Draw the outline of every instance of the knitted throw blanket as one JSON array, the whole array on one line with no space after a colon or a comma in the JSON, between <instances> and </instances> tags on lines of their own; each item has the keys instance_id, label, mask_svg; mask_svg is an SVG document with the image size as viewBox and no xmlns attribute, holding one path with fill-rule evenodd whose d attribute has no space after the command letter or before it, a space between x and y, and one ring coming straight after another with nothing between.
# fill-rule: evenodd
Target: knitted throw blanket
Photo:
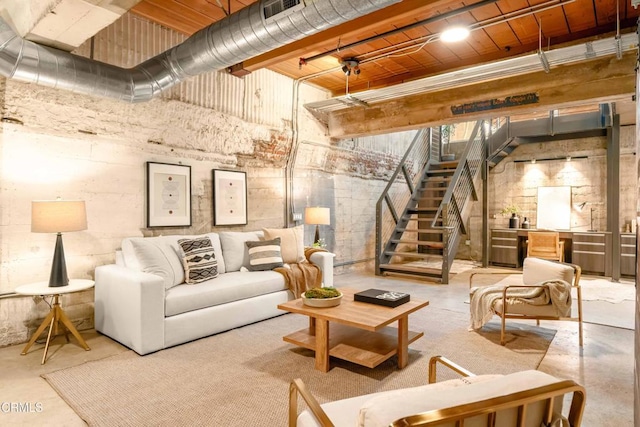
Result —
<instances>
[{"instance_id":1,"label":"knitted throw blanket","mask_svg":"<svg viewBox=\"0 0 640 427\"><path fill-rule=\"evenodd\" d=\"M273 270L283 275L286 285L294 294L296 298L300 298L302 293L308 289L321 286L322 280L322 272L319 267L309 261L311 254L321 251L327 251L321 248L305 248L305 261L298 263L293 263L283 267L278 267Z\"/></svg>"},{"instance_id":2,"label":"knitted throw blanket","mask_svg":"<svg viewBox=\"0 0 640 427\"><path fill-rule=\"evenodd\" d=\"M568 317L571 313L571 286L568 282L561 280L550 280L541 282L530 288L515 288L507 290L507 304L520 304L545 305L552 303L557 313L558 317ZM470 290L470 326L469 330L475 330L479 329L491 319L495 313L494 308L496 301L502 299L503 292L507 285L495 285L483 287L475 287Z\"/></svg>"}]
</instances>

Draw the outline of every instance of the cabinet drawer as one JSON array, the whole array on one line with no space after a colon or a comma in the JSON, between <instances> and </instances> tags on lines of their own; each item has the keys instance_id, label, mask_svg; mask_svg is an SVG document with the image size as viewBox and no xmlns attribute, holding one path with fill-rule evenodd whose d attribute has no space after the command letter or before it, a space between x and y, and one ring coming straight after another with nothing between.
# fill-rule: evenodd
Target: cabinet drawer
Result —
<instances>
[{"instance_id":1,"label":"cabinet drawer","mask_svg":"<svg viewBox=\"0 0 640 427\"><path fill-rule=\"evenodd\" d=\"M636 276L636 236L633 234L620 234L620 274L626 276Z\"/></svg>"},{"instance_id":2,"label":"cabinet drawer","mask_svg":"<svg viewBox=\"0 0 640 427\"><path fill-rule=\"evenodd\" d=\"M518 240L517 231L501 230L492 230L491 235L491 255L490 259L492 264L497 264L517 267L519 265L518 250Z\"/></svg>"}]
</instances>

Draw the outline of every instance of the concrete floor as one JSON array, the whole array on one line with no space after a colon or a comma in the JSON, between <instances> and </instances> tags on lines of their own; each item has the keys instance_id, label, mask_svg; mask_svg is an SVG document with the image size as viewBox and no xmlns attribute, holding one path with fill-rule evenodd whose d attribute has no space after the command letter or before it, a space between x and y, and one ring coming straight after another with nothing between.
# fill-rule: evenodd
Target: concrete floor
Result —
<instances>
[{"instance_id":1,"label":"concrete floor","mask_svg":"<svg viewBox=\"0 0 640 427\"><path fill-rule=\"evenodd\" d=\"M587 388L587 402L583 426L633 426L634 330L625 328L606 326L607 319L617 320L613 324L633 325L635 305L631 300L616 304L599 301L585 301L584 348L579 349L577 337L577 324L570 322L544 322L544 326L557 329L557 333L538 370L558 376L575 380ZM39 375L107 357L129 350L114 341L91 330L81 331L92 351L86 351L76 345L73 337L70 344L65 343L64 337L58 337L50 349L49 357L45 365L41 365L43 345L36 344L26 356L20 356L23 345L0 348L0 426L31 425L81 426L85 424L75 413ZM379 277L368 274L352 273L336 276L336 286L347 285L360 288L383 286L420 286L428 289L432 306L460 310L468 298L468 287L465 274L461 273L453 277L449 285L436 285L425 282L395 277ZM619 286L633 286L632 282L625 282Z\"/></svg>"}]
</instances>

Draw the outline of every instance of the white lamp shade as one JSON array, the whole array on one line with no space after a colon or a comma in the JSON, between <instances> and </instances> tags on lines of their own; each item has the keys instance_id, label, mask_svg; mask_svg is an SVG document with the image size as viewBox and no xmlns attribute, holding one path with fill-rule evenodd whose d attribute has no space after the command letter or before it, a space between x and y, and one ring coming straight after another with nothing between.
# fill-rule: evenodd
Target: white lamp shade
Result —
<instances>
[{"instance_id":1,"label":"white lamp shade","mask_svg":"<svg viewBox=\"0 0 640 427\"><path fill-rule=\"evenodd\" d=\"M320 225L330 225L330 208L318 207L306 207L305 210L305 224Z\"/></svg>"},{"instance_id":2,"label":"white lamp shade","mask_svg":"<svg viewBox=\"0 0 640 427\"><path fill-rule=\"evenodd\" d=\"M67 201L58 200L54 201L32 201L32 208L31 231L38 233L51 233L66 232L86 230L87 226L86 210L84 201Z\"/></svg>"}]
</instances>

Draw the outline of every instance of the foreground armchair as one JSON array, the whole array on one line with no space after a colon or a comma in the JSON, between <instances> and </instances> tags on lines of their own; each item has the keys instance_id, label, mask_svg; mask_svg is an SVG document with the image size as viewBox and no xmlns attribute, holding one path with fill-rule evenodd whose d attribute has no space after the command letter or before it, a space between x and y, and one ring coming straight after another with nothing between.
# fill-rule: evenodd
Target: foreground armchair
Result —
<instances>
[{"instance_id":1,"label":"foreground armchair","mask_svg":"<svg viewBox=\"0 0 640 427\"><path fill-rule=\"evenodd\" d=\"M505 335L506 319L535 319L539 325L541 320L562 320L578 322L579 336L579 345L583 347L582 308L582 297L580 285L581 268L573 264L554 262L527 256L524 261L522 273L506 272L472 272L469 279L470 293L471 329L478 330L495 314L501 318L501 344L505 345ZM474 281L478 276L497 275L519 277L521 282L517 285L508 285L474 286ZM572 293L575 289L576 296L577 317L572 315Z\"/></svg>"},{"instance_id":2,"label":"foreground armchair","mask_svg":"<svg viewBox=\"0 0 640 427\"><path fill-rule=\"evenodd\" d=\"M521 426L525 427L560 426L565 422L570 426L580 426L585 404L585 389L573 381L559 379L539 371L532 370L506 375L475 375L458 365L440 356L429 359L429 385L382 392L345 399L320 405L300 378L291 381L289 399L289 427L307 427L314 426L328 427L357 426L367 427L378 426L461 426L459 425L506 427ZM436 383L436 367L440 363L459 374L462 378ZM302 397L309 409L298 415L298 396ZM563 402L565 395L570 395L571 402L567 415L563 415Z\"/></svg>"}]
</instances>

